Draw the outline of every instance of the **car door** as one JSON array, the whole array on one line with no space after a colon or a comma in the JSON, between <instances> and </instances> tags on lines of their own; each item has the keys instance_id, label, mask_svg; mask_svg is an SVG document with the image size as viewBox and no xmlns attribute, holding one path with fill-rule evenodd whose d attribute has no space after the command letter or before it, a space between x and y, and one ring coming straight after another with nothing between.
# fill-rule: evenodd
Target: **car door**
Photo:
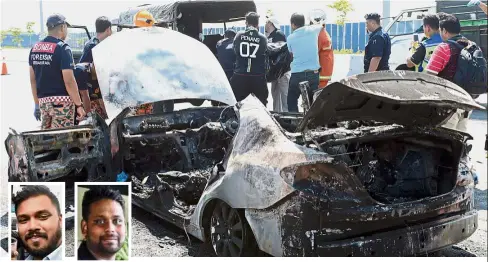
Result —
<instances>
[{"instance_id":1,"label":"car door","mask_svg":"<svg viewBox=\"0 0 488 262\"><path fill-rule=\"evenodd\" d=\"M8 182L64 182L69 183L91 181L115 181L115 177L112 173L111 166L110 140L108 126L102 118L96 114L85 124L64 128L23 132L19 133L12 130L5 141L5 147L9 157Z\"/></svg>"},{"instance_id":2,"label":"car door","mask_svg":"<svg viewBox=\"0 0 488 262\"><path fill-rule=\"evenodd\" d=\"M69 28L68 33L68 37L67 41L71 48L75 64L76 63L78 63L83 53L84 46L87 41L91 39L91 36L89 31L87 27L85 26L74 25L70 25Z\"/></svg>"}]
</instances>

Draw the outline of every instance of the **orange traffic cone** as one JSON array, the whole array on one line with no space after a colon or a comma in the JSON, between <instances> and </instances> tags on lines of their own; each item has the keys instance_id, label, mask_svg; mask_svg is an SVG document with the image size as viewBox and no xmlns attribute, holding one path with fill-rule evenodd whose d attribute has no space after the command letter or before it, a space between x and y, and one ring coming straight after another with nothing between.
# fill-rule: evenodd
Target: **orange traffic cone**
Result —
<instances>
[{"instance_id":1,"label":"orange traffic cone","mask_svg":"<svg viewBox=\"0 0 488 262\"><path fill-rule=\"evenodd\" d=\"M5 61L5 57L3 57L2 62L2 68L1 75L7 75L8 73L7 66Z\"/></svg>"}]
</instances>

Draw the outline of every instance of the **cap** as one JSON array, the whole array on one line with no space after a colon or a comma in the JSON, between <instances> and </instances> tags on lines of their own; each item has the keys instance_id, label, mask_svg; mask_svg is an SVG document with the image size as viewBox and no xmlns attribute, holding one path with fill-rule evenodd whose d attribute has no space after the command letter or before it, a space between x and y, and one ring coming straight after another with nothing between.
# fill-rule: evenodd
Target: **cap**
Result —
<instances>
[{"instance_id":1,"label":"cap","mask_svg":"<svg viewBox=\"0 0 488 262\"><path fill-rule=\"evenodd\" d=\"M266 19L267 17L267 21L273 24L275 28L280 28L280 24L278 20L274 17L270 16L272 17L268 17L267 15Z\"/></svg>"},{"instance_id":2,"label":"cap","mask_svg":"<svg viewBox=\"0 0 488 262\"><path fill-rule=\"evenodd\" d=\"M227 37L233 36L233 38L236 34L236 32L233 28L229 28L225 30L224 35Z\"/></svg>"},{"instance_id":3,"label":"cap","mask_svg":"<svg viewBox=\"0 0 488 262\"><path fill-rule=\"evenodd\" d=\"M226 28L225 34L230 33L236 34L236 32L234 28L228 28L227 30Z\"/></svg>"},{"instance_id":4,"label":"cap","mask_svg":"<svg viewBox=\"0 0 488 262\"><path fill-rule=\"evenodd\" d=\"M57 26L63 24L68 24L66 25L70 26L70 24L66 22L66 18L63 15L59 14L56 14L49 16L47 20L46 26L49 28L53 28Z\"/></svg>"},{"instance_id":5,"label":"cap","mask_svg":"<svg viewBox=\"0 0 488 262\"><path fill-rule=\"evenodd\" d=\"M314 9L309 13L309 17L310 21L314 24L325 23L327 19L327 15L326 15L325 11L324 11L320 9Z\"/></svg>"},{"instance_id":6,"label":"cap","mask_svg":"<svg viewBox=\"0 0 488 262\"><path fill-rule=\"evenodd\" d=\"M153 26L155 22L155 20L152 14L149 12L145 10L141 10L135 15L134 19L135 21L134 22L135 26L140 27L146 27Z\"/></svg>"},{"instance_id":7,"label":"cap","mask_svg":"<svg viewBox=\"0 0 488 262\"><path fill-rule=\"evenodd\" d=\"M381 16L377 13L370 13L368 14L367 14L363 17L367 20L380 20Z\"/></svg>"}]
</instances>

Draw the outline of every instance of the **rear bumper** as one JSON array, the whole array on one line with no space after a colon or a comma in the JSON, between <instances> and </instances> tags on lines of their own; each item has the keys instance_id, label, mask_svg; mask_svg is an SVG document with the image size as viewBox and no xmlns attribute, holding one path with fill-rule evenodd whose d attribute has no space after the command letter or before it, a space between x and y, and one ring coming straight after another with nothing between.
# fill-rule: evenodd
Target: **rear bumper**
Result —
<instances>
[{"instance_id":1,"label":"rear bumper","mask_svg":"<svg viewBox=\"0 0 488 262\"><path fill-rule=\"evenodd\" d=\"M464 240L470 236L476 231L478 224L478 215L476 210L465 214L397 230L375 234L364 237L324 243L316 243L314 255L323 256L407 256L426 253L439 250L458 243Z\"/></svg>"}]
</instances>

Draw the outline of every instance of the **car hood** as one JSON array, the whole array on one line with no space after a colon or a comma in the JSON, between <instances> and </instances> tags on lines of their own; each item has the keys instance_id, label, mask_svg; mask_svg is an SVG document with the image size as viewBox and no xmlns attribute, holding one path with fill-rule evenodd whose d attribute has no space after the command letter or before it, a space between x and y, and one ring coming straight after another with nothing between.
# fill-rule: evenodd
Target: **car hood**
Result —
<instances>
[{"instance_id":1,"label":"car hood","mask_svg":"<svg viewBox=\"0 0 488 262\"><path fill-rule=\"evenodd\" d=\"M101 91L109 116L113 117L126 107L166 100L204 99L216 101L230 105L236 104L236 100L225 74L217 59L209 49L202 43L181 33L172 30L156 27L150 28L139 28L121 31L116 33L100 43L92 51L98 79Z\"/></svg>"},{"instance_id":2,"label":"car hood","mask_svg":"<svg viewBox=\"0 0 488 262\"><path fill-rule=\"evenodd\" d=\"M400 71L383 71L352 76L331 84L322 90L315 100L299 125L299 130L345 121L356 120L369 120L409 126L440 126L448 120L456 109L470 110L483 108L474 101L469 94L460 87L444 79L423 73Z\"/></svg>"}]
</instances>

